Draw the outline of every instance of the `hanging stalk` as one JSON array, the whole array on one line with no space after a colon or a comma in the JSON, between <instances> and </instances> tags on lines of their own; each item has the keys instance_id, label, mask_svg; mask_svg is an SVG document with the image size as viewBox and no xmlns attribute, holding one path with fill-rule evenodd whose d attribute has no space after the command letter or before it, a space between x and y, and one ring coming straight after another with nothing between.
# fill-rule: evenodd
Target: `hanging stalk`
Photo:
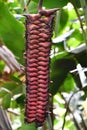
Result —
<instances>
[{"instance_id":1,"label":"hanging stalk","mask_svg":"<svg viewBox=\"0 0 87 130\"><path fill-rule=\"evenodd\" d=\"M26 92L26 97L25 116L25 121L29 123L36 122L37 127L38 126L42 126L47 116L48 99L49 95L49 80L50 82L49 76L49 72L50 60L49 56L50 52L51 44L52 31L53 31L52 27L54 18L54 14L58 9L47 10L43 10L42 7L42 0L40 0L39 5L39 13L37 14L31 14L25 15L26 17L26 35L25 33L26 41L26 87L27 85Z\"/></svg>"},{"instance_id":2,"label":"hanging stalk","mask_svg":"<svg viewBox=\"0 0 87 130\"><path fill-rule=\"evenodd\" d=\"M80 28L81 27L84 40L86 42L87 39L86 36L85 30L84 30L82 21L80 17L80 15L76 6L73 0L70 0L70 1L72 4L74 8L78 18L80 24Z\"/></svg>"},{"instance_id":3,"label":"hanging stalk","mask_svg":"<svg viewBox=\"0 0 87 130\"><path fill-rule=\"evenodd\" d=\"M81 6L83 9L85 19L86 29L85 31L86 35L86 44L87 42L87 5L85 0L80 0Z\"/></svg>"},{"instance_id":4,"label":"hanging stalk","mask_svg":"<svg viewBox=\"0 0 87 130\"><path fill-rule=\"evenodd\" d=\"M24 11L23 9L24 13L27 9L29 5L31 0L28 0L28 3L27 1L24 7Z\"/></svg>"}]
</instances>

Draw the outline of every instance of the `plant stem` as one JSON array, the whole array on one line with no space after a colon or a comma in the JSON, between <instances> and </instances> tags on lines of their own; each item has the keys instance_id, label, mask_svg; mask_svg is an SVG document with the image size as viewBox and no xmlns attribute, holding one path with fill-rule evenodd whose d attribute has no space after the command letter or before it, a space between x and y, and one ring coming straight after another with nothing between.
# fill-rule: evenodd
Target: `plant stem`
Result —
<instances>
[{"instance_id":1,"label":"plant stem","mask_svg":"<svg viewBox=\"0 0 87 130\"><path fill-rule=\"evenodd\" d=\"M9 119L5 110L4 111L2 107L0 107L0 130L12 130L12 127L10 123Z\"/></svg>"},{"instance_id":2,"label":"plant stem","mask_svg":"<svg viewBox=\"0 0 87 130\"><path fill-rule=\"evenodd\" d=\"M73 118L73 120L77 130L81 130L80 126L77 121L73 113L71 111Z\"/></svg>"},{"instance_id":3,"label":"plant stem","mask_svg":"<svg viewBox=\"0 0 87 130\"><path fill-rule=\"evenodd\" d=\"M17 116L21 116L19 115L21 114L8 109L7 112L8 112Z\"/></svg>"},{"instance_id":4,"label":"plant stem","mask_svg":"<svg viewBox=\"0 0 87 130\"><path fill-rule=\"evenodd\" d=\"M38 10L41 11L42 10L42 6L43 0L39 0Z\"/></svg>"},{"instance_id":5,"label":"plant stem","mask_svg":"<svg viewBox=\"0 0 87 130\"><path fill-rule=\"evenodd\" d=\"M80 127L72 111L69 106L70 106L70 103L74 95L78 93L80 90L76 90L78 91L73 92L68 101L66 101L66 99L62 93L61 94L61 95L65 102L66 106L66 111L64 117L62 128L62 130L64 130L65 125L66 121L66 117L68 112L70 112L72 114L74 123L77 129L78 130L80 130Z\"/></svg>"},{"instance_id":6,"label":"plant stem","mask_svg":"<svg viewBox=\"0 0 87 130\"><path fill-rule=\"evenodd\" d=\"M57 11L56 14L55 21L55 25L54 27L55 37L59 36L58 35L59 27L60 21L61 11Z\"/></svg>"},{"instance_id":7,"label":"plant stem","mask_svg":"<svg viewBox=\"0 0 87 130\"><path fill-rule=\"evenodd\" d=\"M83 118L83 116L84 115L80 114L82 121L82 123L81 123L84 128L84 130L87 130L87 127Z\"/></svg>"},{"instance_id":8,"label":"plant stem","mask_svg":"<svg viewBox=\"0 0 87 130\"><path fill-rule=\"evenodd\" d=\"M74 0L70 0L70 1L74 8L77 15L78 19L79 20L82 31L84 40L86 43L86 35L84 30L82 21L80 17L80 15L76 6L74 2L72 1ZM80 0L82 1L84 0Z\"/></svg>"},{"instance_id":9,"label":"plant stem","mask_svg":"<svg viewBox=\"0 0 87 130\"><path fill-rule=\"evenodd\" d=\"M53 130L52 119L51 121L51 116L52 115L48 114L48 128L51 130Z\"/></svg>"},{"instance_id":10,"label":"plant stem","mask_svg":"<svg viewBox=\"0 0 87 130\"><path fill-rule=\"evenodd\" d=\"M86 1L84 0L80 0L80 2L84 12L85 21L86 27L86 33L85 31L86 35L86 44L87 42L87 8Z\"/></svg>"},{"instance_id":11,"label":"plant stem","mask_svg":"<svg viewBox=\"0 0 87 130\"><path fill-rule=\"evenodd\" d=\"M70 102L75 93L73 93L69 99L68 103L63 95L62 93L61 95L64 100L66 104L66 111L64 117L63 125L62 126L62 130L64 130L65 125L66 121L66 117L69 110L70 112L69 104L70 106Z\"/></svg>"},{"instance_id":12,"label":"plant stem","mask_svg":"<svg viewBox=\"0 0 87 130\"><path fill-rule=\"evenodd\" d=\"M25 12L27 9L29 5L31 0L28 0L28 1L25 6L23 11Z\"/></svg>"}]
</instances>

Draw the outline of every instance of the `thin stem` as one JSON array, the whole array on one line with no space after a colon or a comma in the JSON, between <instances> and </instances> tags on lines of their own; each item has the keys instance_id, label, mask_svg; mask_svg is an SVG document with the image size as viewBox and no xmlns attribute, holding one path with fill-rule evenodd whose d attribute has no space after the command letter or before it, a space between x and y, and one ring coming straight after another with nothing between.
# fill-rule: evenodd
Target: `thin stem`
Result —
<instances>
[{"instance_id":1,"label":"thin stem","mask_svg":"<svg viewBox=\"0 0 87 130\"><path fill-rule=\"evenodd\" d=\"M55 37L59 36L58 35L59 27L60 21L61 11L57 11L56 14L55 21L55 25L54 27Z\"/></svg>"},{"instance_id":2,"label":"thin stem","mask_svg":"<svg viewBox=\"0 0 87 130\"><path fill-rule=\"evenodd\" d=\"M81 130L81 129L73 113L74 112L71 112L73 117L73 120L77 130Z\"/></svg>"},{"instance_id":3,"label":"thin stem","mask_svg":"<svg viewBox=\"0 0 87 130\"><path fill-rule=\"evenodd\" d=\"M85 18L86 25L87 27L87 8L86 1L84 0L80 0L81 5L83 9Z\"/></svg>"},{"instance_id":4,"label":"thin stem","mask_svg":"<svg viewBox=\"0 0 87 130\"><path fill-rule=\"evenodd\" d=\"M19 115L21 114L8 109L7 112L8 112L17 116L21 116Z\"/></svg>"},{"instance_id":5,"label":"thin stem","mask_svg":"<svg viewBox=\"0 0 87 130\"><path fill-rule=\"evenodd\" d=\"M85 21L86 25L86 41L87 39L87 8L86 1L84 0L80 0L80 2L84 12Z\"/></svg>"},{"instance_id":6,"label":"thin stem","mask_svg":"<svg viewBox=\"0 0 87 130\"><path fill-rule=\"evenodd\" d=\"M70 0L70 1L72 4L74 8L77 15L78 19L80 23L81 28L83 33L83 37L86 42L86 35L84 30L82 21L80 17L80 15L76 6L74 2L72 1L74 0Z\"/></svg>"},{"instance_id":7,"label":"thin stem","mask_svg":"<svg viewBox=\"0 0 87 130\"><path fill-rule=\"evenodd\" d=\"M49 130L53 130L53 128L51 116L52 115L48 114L48 126Z\"/></svg>"},{"instance_id":8,"label":"thin stem","mask_svg":"<svg viewBox=\"0 0 87 130\"><path fill-rule=\"evenodd\" d=\"M39 0L38 10L41 11L42 10L42 6L43 0Z\"/></svg>"},{"instance_id":9,"label":"thin stem","mask_svg":"<svg viewBox=\"0 0 87 130\"><path fill-rule=\"evenodd\" d=\"M23 11L25 12L27 9L29 5L31 0L28 0L28 1L25 6Z\"/></svg>"},{"instance_id":10,"label":"thin stem","mask_svg":"<svg viewBox=\"0 0 87 130\"><path fill-rule=\"evenodd\" d=\"M9 119L5 110L4 111L2 107L0 107L0 130L12 130L11 124Z\"/></svg>"},{"instance_id":11,"label":"thin stem","mask_svg":"<svg viewBox=\"0 0 87 130\"><path fill-rule=\"evenodd\" d=\"M68 103L62 93L61 94L61 95L65 102L67 107L66 106L66 111L64 117L63 125L62 126L62 130L64 130L64 128L66 120L65 118L66 118L68 112L69 112L73 115L73 119L75 124L77 128L77 129L77 130L81 130L79 129L78 128L80 128L74 116L72 111L71 110L69 106L70 106L70 104L71 100L76 93L80 92L80 90L76 90L78 91L72 93L71 98L70 96Z\"/></svg>"},{"instance_id":12,"label":"thin stem","mask_svg":"<svg viewBox=\"0 0 87 130\"><path fill-rule=\"evenodd\" d=\"M84 130L87 130L87 127L84 121L82 114L80 114L82 121L82 125L84 128Z\"/></svg>"},{"instance_id":13,"label":"thin stem","mask_svg":"<svg viewBox=\"0 0 87 130\"><path fill-rule=\"evenodd\" d=\"M47 121L48 127L49 130L53 130L53 96L52 95L48 95L50 96L49 99L49 106L47 111L48 111Z\"/></svg>"},{"instance_id":14,"label":"thin stem","mask_svg":"<svg viewBox=\"0 0 87 130\"><path fill-rule=\"evenodd\" d=\"M54 125L54 121L53 108L53 95L51 98L51 116L52 126L52 130Z\"/></svg>"},{"instance_id":15,"label":"thin stem","mask_svg":"<svg viewBox=\"0 0 87 130\"><path fill-rule=\"evenodd\" d=\"M68 106L67 109L65 113L63 122L62 129L63 130L64 130L66 119L66 118L68 111Z\"/></svg>"},{"instance_id":16,"label":"thin stem","mask_svg":"<svg viewBox=\"0 0 87 130\"><path fill-rule=\"evenodd\" d=\"M67 102L64 96L61 94L66 103L67 106L66 111L64 117L63 125L62 126L62 130L64 130L65 123L66 121L66 117L69 110L69 105L71 100L75 93L73 93L69 99L69 101Z\"/></svg>"},{"instance_id":17,"label":"thin stem","mask_svg":"<svg viewBox=\"0 0 87 130\"><path fill-rule=\"evenodd\" d=\"M42 130L47 130L46 122L45 122L42 127Z\"/></svg>"}]
</instances>

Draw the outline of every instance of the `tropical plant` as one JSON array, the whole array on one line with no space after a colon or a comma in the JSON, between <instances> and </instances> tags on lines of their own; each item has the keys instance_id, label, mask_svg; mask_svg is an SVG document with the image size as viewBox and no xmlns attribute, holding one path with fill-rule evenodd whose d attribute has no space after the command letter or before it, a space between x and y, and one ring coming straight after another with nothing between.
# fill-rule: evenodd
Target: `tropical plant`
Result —
<instances>
[{"instance_id":1,"label":"tropical plant","mask_svg":"<svg viewBox=\"0 0 87 130\"><path fill-rule=\"evenodd\" d=\"M37 128L34 122L29 124L24 122L24 117L26 93L26 87L25 82L26 78L25 73L25 57L26 59L25 48L26 44L25 43L25 14L38 14L38 8L39 0L0 0L0 129L3 130L26 130L30 129L35 130L39 129L48 130L87 130L87 0L47 0L43 0L43 8L48 9L61 8L55 13L55 18L53 30L52 42L50 58L50 74L49 97L49 102L48 115L45 122L43 126Z\"/></svg>"}]
</instances>

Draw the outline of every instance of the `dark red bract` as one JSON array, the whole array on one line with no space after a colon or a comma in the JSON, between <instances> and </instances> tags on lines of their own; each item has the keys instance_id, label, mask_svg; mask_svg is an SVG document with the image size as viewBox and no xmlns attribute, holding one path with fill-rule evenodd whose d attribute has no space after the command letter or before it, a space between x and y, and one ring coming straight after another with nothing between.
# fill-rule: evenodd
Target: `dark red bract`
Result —
<instances>
[{"instance_id":1,"label":"dark red bract","mask_svg":"<svg viewBox=\"0 0 87 130\"><path fill-rule=\"evenodd\" d=\"M49 57L51 45L52 27L53 21L54 15L53 17L53 12L49 14L47 12L45 17L45 12L41 13L41 12L37 14L27 15L26 16L26 87L27 85L26 92L26 100L25 115L26 121L30 123L32 122L36 122L37 125L42 125L46 117L47 113L46 114L48 102L48 98L49 92L48 94L49 86L49 67L50 59ZM43 15L44 13L44 17Z\"/></svg>"}]
</instances>

